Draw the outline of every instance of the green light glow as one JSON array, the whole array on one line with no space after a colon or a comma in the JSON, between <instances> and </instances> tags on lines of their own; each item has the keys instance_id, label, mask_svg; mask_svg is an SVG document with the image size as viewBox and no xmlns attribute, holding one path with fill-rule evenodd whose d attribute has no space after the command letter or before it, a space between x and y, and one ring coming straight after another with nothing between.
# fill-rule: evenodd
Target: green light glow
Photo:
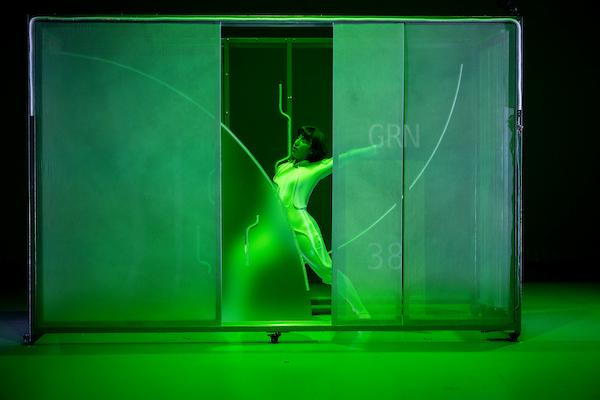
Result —
<instances>
[{"instance_id":1,"label":"green light glow","mask_svg":"<svg viewBox=\"0 0 600 400\"><path fill-rule=\"evenodd\" d=\"M600 368L600 286L596 284L525 284L523 319L525 328L519 344L492 339L503 336L469 331L387 332L284 332L278 345L267 344L265 331L251 332L55 334L42 337L39 346L22 346L8 323L0 340L0 399L88 399L93 400L120 399L209 398L254 399L284 396L286 400L331 398L362 399L374 397L387 398L487 400L524 399L598 399L600 392L597 376Z\"/></svg>"}]
</instances>

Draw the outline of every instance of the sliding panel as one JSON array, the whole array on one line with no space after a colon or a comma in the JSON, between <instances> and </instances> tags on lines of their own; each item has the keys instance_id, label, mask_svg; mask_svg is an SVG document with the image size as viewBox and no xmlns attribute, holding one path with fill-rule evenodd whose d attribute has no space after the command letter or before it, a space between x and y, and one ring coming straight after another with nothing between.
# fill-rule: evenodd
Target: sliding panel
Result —
<instances>
[{"instance_id":1,"label":"sliding panel","mask_svg":"<svg viewBox=\"0 0 600 400\"><path fill-rule=\"evenodd\" d=\"M37 261L37 306L39 327L85 327L109 329L113 327L180 327L216 323L219 318L219 218L220 25L215 23L94 23L36 22L34 26L35 72L35 105L37 136Z\"/></svg>"},{"instance_id":2,"label":"sliding panel","mask_svg":"<svg viewBox=\"0 0 600 400\"><path fill-rule=\"evenodd\" d=\"M417 24L406 25L406 87L404 257L405 320L406 324L447 326L474 325L486 326L507 323L512 319L514 224L514 86L514 53L512 25L500 23L479 23Z\"/></svg>"},{"instance_id":3,"label":"sliding panel","mask_svg":"<svg viewBox=\"0 0 600 400\"><path fill-rule=\"evenodd\" d=\"M515 244L515 190L516 140L515 95L516 91L515 38L514 26L510 25L501 28L496 25L480 44L479 69L479 102L478 106L479 126L476 205L477 209L476 242L478 279L479 287L475 311L479 317L486 319L514 319L514 302L516 286L514 270L516 261Z\"/></svg>"},{"instance_id":4,"label":"sliding panel","mask_svg":"<svg viewBox=\"0 0 600 400\"><path fill-rule=\"evenodd\" d=\"M309 294L306 283L304 266L286 213L268 175L230 130L223 129L222 143L223 181L223 246L222 317L223 325L267 325L281 322L304 324L312 319Z\"/></svg>"},{"instance_id":5,"label":"sliding panel","mask_svg":"<svg viewBox=\"0 0 600 400\"><path fill-rule=\"evenodd\" d=\"M333 260L334 278L332 292L333 324L373 324L390 325L402 323L402 250L403 114L404 79L404 25L400 23L378 24L335 23L334 28L333 60L334 70L333 97L334 165L333 180Z\"/></svg>"}]
</instances>

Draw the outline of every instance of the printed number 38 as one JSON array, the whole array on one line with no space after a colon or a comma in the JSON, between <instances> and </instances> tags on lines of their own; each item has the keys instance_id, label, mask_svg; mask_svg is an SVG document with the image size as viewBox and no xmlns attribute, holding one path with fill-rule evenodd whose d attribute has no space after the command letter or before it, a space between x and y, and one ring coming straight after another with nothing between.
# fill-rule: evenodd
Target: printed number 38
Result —
<instances>
[{"instance_id":1,"label":"printed number 38","mask_svg":"<svg viewBox=\"0 0 600 400\"><path fill-rule=\"evenodd\" d=\"M382 269L386 264L389 269L396 270L400 269L402 264L402 255L401 257L402 245L398 242L392 242L387 247L387 251L384 253L384 247L379 243L369 243L369 249L372 249L371 256L373 262L369 264L368 268L372 270Z\"/></svg>"}]
</instances>

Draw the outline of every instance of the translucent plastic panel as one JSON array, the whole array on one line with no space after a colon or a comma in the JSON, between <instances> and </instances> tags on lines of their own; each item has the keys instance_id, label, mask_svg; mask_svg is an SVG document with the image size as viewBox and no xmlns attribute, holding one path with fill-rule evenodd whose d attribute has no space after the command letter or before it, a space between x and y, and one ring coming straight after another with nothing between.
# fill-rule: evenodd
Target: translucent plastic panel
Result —
<instances>
[{"instance_id":1,"label":"translucent plastic panel","mask_svg":"<svg viewBox=\"0 0 600 400\"><path fill-rule=\"evenodd\" d=\"M439 325L443 320L451 325L505 321L511 319L511 279L513 247L513 166L514 108L512 92L514 75L511 69L511 24L406 24L406 107L404 196L405 200L404 259L405 323Z\"/></svg>"},{"instance_id":2,"label":"translucent plastic panel","mask_svg":"<svg viewBox=\"0 0 600 400\"><path fill-rule=\"evenodd\" d=\"M277 194L272 185L270 177L253 161L253 156L224 128L222 141L223 185L223 322L227 324L240 322L265 323L288 321L306 321L312 318L309 294L306 286L304 268L289 222Z\"/></svg>"},{"instance_id":3,"label":"translucent plastic panel","mask_svg":"<svg viewBox=\"0 0 600 400\"><path fill-rule=\"evenodd\" d=\"M35 23L35 93L37 136L38 208L38 296L39 326L181 326L213 323L218 319L219 219L220 25L208 23L47 23Z\"/></svg>"},{"instance_id":4,"label":"translucent plastic panel","mask_svg":"<svg viewBox=\"0 0 600 400\"><path fill-rule=\"evenodd\" d=\"M388 324L401 323L402 265L402 185L403 179L402 146L404 79L404 24L335 24L334 29L333 59L334 69L333 101L334 151L335 158L333 178L333 257L334 279L332 294L334 323L375 323ZM361 301L367 313L362 312L357 298ZM374 152L371 146L377 146Z\"/></svg>"}]
</instances>

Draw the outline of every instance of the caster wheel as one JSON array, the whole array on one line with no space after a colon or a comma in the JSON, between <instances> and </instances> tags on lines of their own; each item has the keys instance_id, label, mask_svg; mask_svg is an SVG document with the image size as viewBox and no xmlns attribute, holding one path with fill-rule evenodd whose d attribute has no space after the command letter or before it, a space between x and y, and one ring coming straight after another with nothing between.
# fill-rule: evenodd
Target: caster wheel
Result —
<instances>
[{"instance_id":1,"label":"caster wheel","mask_svg":"<svg viewBox=\"0 0 600 400\"><path fill-rule=\"evenodd\" d=\"M513 331L508 334L509 336L509 341L514 342L518 342L518 339L520 335L520 331Z\"/></svg>"},{"instance_id":2,"label":"caster wheel","mask_svg":"<svg viewBox=\"0 0 600 400\"><path fill-rule=\"evenodd\" d=\"M281 332L276 332L268 334L267 334L270 338L270 342L274 344L277 344L279 340L280 335L281 337Z\"/></svg>"}]
</instances>

